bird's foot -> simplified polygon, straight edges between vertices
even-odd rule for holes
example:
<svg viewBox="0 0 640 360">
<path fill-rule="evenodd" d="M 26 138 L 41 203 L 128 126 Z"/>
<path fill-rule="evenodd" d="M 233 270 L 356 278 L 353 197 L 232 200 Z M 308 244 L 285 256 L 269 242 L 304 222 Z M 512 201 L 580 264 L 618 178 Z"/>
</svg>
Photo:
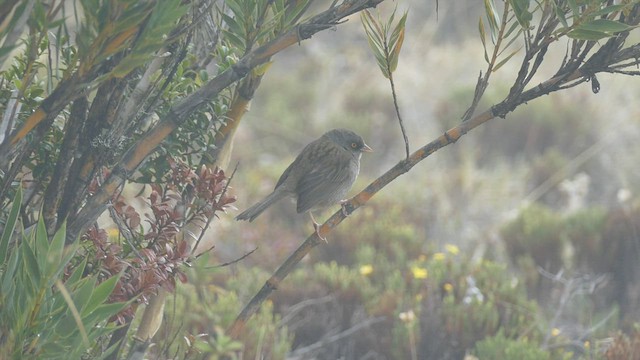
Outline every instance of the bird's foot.
<svg viewBox="0 0 640 360">
<path fill-rule="evenodd" d="M 325 242 L 326 243 L 328 243 L 327 239 L 320 234 L 320 232 L 321 224 L 317 223 L 311 213 L 309 213 L 312 221 L 315 232 L 319 238 Z"/>
</svg>

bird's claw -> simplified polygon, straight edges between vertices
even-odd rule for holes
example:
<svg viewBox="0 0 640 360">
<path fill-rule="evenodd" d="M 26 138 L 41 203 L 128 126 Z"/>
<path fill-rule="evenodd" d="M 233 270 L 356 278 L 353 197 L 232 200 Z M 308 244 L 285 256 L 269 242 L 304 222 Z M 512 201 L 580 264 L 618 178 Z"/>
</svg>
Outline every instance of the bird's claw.
<svg viewBox="0 0 640 360">
<path fill-rule="evenodd" d="M 313 222 L 313 224 L 315 232 L 320 239 L 324 241 L 324 242 L 328 244 L 326 237 L 323 237 L 320 233 L 320 229 L 321 225 L 315 222 Z"/>
<path fill-rule="evenodd" d="M 315 220 L 312 214 L 310 212 L 309 214 L 310 216 L 312 221 L 315 232 L 319 238 L 328 244 L 326 237 L 323 237 L 320 233 L 320 229 L 321 225 L 315 221 Z"/>
</svg>

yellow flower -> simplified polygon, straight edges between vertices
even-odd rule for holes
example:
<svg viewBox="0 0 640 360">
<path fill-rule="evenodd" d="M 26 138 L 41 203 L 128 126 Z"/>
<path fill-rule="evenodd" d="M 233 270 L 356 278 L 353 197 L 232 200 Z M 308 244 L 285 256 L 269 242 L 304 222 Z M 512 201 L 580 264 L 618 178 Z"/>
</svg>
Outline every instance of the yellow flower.
<svg viewBox="0 0 640 360">
<path fill-rule="evenodd" d="M 446 251 L 452 254 L 453 255 L 457 255 L 460 251 L 458 246 L 451 244 L 446 244 L 445 247 Z"/>
<path fill-rule="evenodd" d="M 364 276 L 370 275 L 373 271 L 373 266 L 368 264 L 366 265 L 362 265 L 359 270 L 360 274 Z"/>
<path fill-rule="evenodd" d="M 561 330 L 557 328 L 553 328 L 551 331 L 551 335 L 555 337 L 556 336 L 560 335 L 561 331 Z"/>
<path fill-rule="evenodd" d="M 584 348 L 588 350 L 589 348 L 590 350 L 590 343 L 589 341 L 585 341 L 584 344 Z"/>
<path fill-rule="evenodd" d="M 444 290 L 448 293 L 452 293 L 454 289 L 453 285 L 452 284 L 447 282 L 443 286 Z"/>
<path fill-rule="evenodd" d="M 446 254 L 441 252 L 438 252 L 433 255 L 433 259 L 437 261 L 441 261 L 446 259 Z"/>
<path fill-rule="evenodd" d="M 114 228 L 109 228 L 107 231 L 108 237 L 112 238 L 116 238 L 118 237 L 120 233 L 118 228 L 116 227 L 112 227 Z"/>
<path fill-rule="evenodd" d="M 428 276 L 428 270 L 425 268 L 418 267 L 416 266 L 412 266 L 411 269 L 413 276 L 416 279 L 426 279 Z"/>
</svg>

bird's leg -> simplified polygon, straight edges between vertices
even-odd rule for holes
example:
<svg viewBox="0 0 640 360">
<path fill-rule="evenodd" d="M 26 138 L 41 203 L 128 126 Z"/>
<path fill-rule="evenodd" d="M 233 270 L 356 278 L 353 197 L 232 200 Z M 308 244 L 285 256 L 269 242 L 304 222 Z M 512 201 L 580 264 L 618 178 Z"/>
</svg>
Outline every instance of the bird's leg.
<svg viewBox="0 0 640 360">
<path fill-rule="evenodd" d="M 327 239 L 321 235 L 319 231 L 320 229 L 320 224 L 316 222 L 311 212 L 309 212 L 309 214 L 311 218 L 315 232 L 318 236 L 321 239 L 326 243 L 328 243 Z"/>
</svg>

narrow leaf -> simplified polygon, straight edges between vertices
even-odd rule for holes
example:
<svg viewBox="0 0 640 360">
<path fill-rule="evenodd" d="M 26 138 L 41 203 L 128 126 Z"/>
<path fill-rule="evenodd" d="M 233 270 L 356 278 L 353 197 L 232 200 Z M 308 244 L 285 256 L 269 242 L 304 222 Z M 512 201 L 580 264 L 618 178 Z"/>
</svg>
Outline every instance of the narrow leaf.
<svg viewBox="0 0 640 360">
<path fill-rule="evenodd" d="M 22 201 L 22 190 L 21 186 L 18 186 L 14 197 L 12 206 L 6 221 L 4 229 L 1 237 L 0 238 L 0 264 L 4 264 L 6 258 L 9 243 L 17 225 L 18 221 L 17 221 Z"/>
<path fill-rule="evenodd" d="M 620 11 L 624 9 L 630 5 L 630 3 L 626 3 L 628 4 L 621 4 L 608 6 L 592 13 L 589 15 L 596 16 L 600 16 L 607 15 L 611 13 Z"/>
<path fill-rule="evenodd" d="M 86 305 L 82 310 L 83 317 L 89 314 L 94 311 L 97 307 L 105 302 L 111 294 L 117 283 L 120 277 L 118 276 L 113 276 L 106 280 L 97 286 L 93 291 L 89 300 Z"/>
<path fill-rule="evenodd" d="M 606 33 L 597 31 L 593 31 L 584 29 L 575 29 L 567 33 L 567 37 L 568 36 L 573 39 L 580 40 L 594 41 L 611 36 L 611 34 Z"/>
<path fill-rule="evenodd" d="M 382 38 L 380 34 L 375 30 L 380 28 L 375 26 L 371 23 L 376 20 L 374 20 L 369 13 L 365 11 L 361 13 L 361 20 L 371 48 L 373 50 L 377 49 L 379 51 L 383 51 L 384 47 Z"/>
<path fill-rule="evenodd" d="M 38 265 L 41 270 L 45 270 L 47 261 L 47 256 L 49 249 L 48 235 L 44 221 L 44 216 L 41 215 L 37 223 L 36 230 L 34 236 L 34 247 L 33 249 L 38 260 Z"/>
<path fill-rule="evenodd" d="M 511 4 L 515 15 L 518 22 L 524 29 L 529 28 L 532 18 L 532 14 L 529 10 L 530 0 L 511 0 Z"/>
<path fill-rule="evenodd" d="M 55 283 L 58 289 L 63 296 L 69 307 L 69 309 L 82 336 L 83 342 L 88 349 L 91 345 L 78 310 L 69 293 L 60 280 Z"/>
<path fill-rule="evenodd" d="M 49 246 L 49 250 L 47 254 L 47 262 L 45 270 L 50 278 L 57 278 L 58 273 L 63 270 L 63 266 L 60 266 L 63 260 L 63 255 L 65 247 L 66 231 L 66 223 L 63 223 L 59 230 L 55 234 Z"/>
<path fill-rule="evenodd" d="M 574 19 L 575 18 L 579 18 L 580 14 L 578 6 L 576 0 L 569 0 L 567 1 L 569 5 L 569 6 L 572 11 Z"/>
<path fill-rule="evenodd" d="M 73 291 L 73 300 L 79 310 L 82 310 L 86 305 L 90 299 L 94 288 L 96 283 L 96 278 L 84 278 L 79 287 Z"/>
<path fill-rule="evenodd" d="M 484 58 L 488 65 L 490 62 L 488 55 L 486 41 L 486 34 L 483 21 L 480 17 L 478 25 L 479 31 L 480 36 L 484 51 Z"/>
<path fill-rule="evenodd" d="M 30 289 L 34 291 L 40 286 L 40 282 L 41 276 L 40 271 L 37 260 L 32 250 L 27 241 L 23 241 L 21 246 L 22 254 L 27 274 L 30 279 L 32 283 Z M 30 285 L 24 284 L 28 287 Z"/>
<path fill-rule="evenodd" d="M 398 38 L 397 42 L 393 47 L 390 55 L 389 64 L 389 71 L 392 73 L 396 70 L 399 59 L 399 56 L 401 48 L 403 43 L 404 37 L 404 28 L 400 31 L 400 35 Z"/>
<path fill-rule="evenodd" d="M 586 30 L 595 32 L 612 33 L 616 33 L 629 30 L 633 27 L 620 22 L 606 19 L 597 19 L 581 24 L 575 30 Z"/>
<path fill-rule="evenodd" d="M 484 0 L 485 10 L 489 26 L 491 38 L 493 43 L 495 44 L 497 40 L 497 34 L 500 21 L 493 0 Z"/>
<path fill-rule="evenodd" d="M 391 48 L 395 47 L 394 43 L 395 44 L 400 36 L 404 37 L 405 28 L 407 15 L 408 13 L 404 12 L 406 13 L 404 14 L 396 25 L 390 37 L 390 44 L 392 44 Z"/>
<path fill-rule="evenodd" d="M 510 60 L 515 54 L 519 52 L 520 49 L 517 49 L 512 52 L 506 57 L 495 65 L 494 69 L 493 67 L 493 72 L 495 72 Z"/>
<path fill-rule="evenodd" d="M 568 28 L 569 26 L 566 18 L 565 13 L 561 8 L 560 6 L 559 6 L 554 2 L 551 3 L 553 4 L 556 17 L 558 18 L 564 27 L 564 28 Z"/>
<path fill-rule="evenodd" d="M 85 267 L 87 262 L 87 258 L 83 258 L 85 259 L 77 265 L 73 272 L 69 277 L 65 283 L 67 286 L 75 284 L 76 282 L 80 280 L 84 272 Z"/>
</svg>

